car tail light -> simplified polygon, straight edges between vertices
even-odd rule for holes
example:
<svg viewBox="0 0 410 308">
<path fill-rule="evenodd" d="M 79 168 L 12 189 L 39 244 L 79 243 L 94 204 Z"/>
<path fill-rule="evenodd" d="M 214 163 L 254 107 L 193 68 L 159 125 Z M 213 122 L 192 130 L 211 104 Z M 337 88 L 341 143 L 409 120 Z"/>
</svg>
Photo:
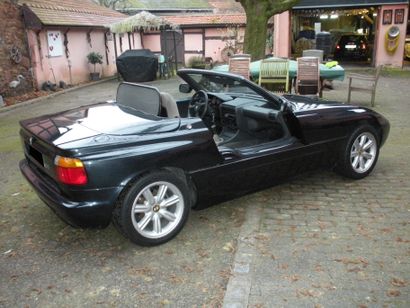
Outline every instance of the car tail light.
<svg viewBox="0 0 410 308">
<path fill-rule="evenodd" d="M 83 163 L 81 160 L 74 158 L 69 158 L 60 156 L 56 156 L 55 161 L 57 177 L 62 183 L 70 185 L 82 185 L 86 184 L 88 180 L 85 168 Z"/>
</svg>

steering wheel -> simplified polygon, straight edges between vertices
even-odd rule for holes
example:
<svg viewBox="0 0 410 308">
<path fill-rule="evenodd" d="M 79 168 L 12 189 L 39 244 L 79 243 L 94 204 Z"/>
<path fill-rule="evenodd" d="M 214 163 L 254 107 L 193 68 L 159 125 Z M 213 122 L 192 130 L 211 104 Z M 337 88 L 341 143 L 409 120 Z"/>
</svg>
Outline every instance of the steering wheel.
<svg viewBox="0 0 410 308">
<path fill-rule="evenodd" d="M 189 104 L 189 115 L 194 116 L 202 118 L 207 114 L 208 108 L 208 97 L 207 93 L 203 90 L 200 90 L 194 94 Z"/>
</svg>

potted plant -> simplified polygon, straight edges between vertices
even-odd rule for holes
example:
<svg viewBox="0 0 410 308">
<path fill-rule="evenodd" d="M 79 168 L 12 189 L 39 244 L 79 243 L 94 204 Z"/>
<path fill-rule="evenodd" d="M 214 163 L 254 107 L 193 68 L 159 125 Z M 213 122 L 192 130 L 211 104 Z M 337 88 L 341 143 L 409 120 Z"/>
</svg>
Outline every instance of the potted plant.
<svg viewBox="0 0 410 308">
<path fill-rule="evenodd" d="M 96 72 L 96 64 L 100 64 L 104 63 L 102 61 L 103 57 L 100 53 L 96 52 L 91 52 L 87 55 L 88 63 L 93 64 L 94 68 L 94 70 L 91 74 L 90 72 L 90 78 L 92 81 L 99 80 L 100 78 L 100 73 L 98 72 Z"/>
</svg>

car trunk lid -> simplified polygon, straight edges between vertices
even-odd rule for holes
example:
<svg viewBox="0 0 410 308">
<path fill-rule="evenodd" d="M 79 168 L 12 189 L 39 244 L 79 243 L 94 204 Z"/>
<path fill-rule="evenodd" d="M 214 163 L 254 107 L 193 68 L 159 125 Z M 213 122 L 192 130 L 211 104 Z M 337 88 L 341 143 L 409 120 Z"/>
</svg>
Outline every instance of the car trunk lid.
<svg viewBox="0 0 410 308">
<path fill-rule="evenodd" d="M 104 136 L 111 135 L 115 136 L 156 134 L 173 131 L 179 129 L 180 121 L 178 118 L 170 119 L 153 116 L 133 109 L 120 106 L 110 103 L 103 103 L 75 109 L 52 115 L 47 115 L 26 120 L 22 120 L 20 124 L 22 128 L 20 132 L 22 142 L 25 155 L 32 168 L 46 174 L 55 180 L 56 176 L 54 162 L 56 155 L 75 157 L 81 152 L 78 147 L 72 148 L 71 143 L 78 144 L 90 145 L 90 140 L 95 140 L 99 137 L 99 142 L 94 143 L 100 145 Z"/>
<path fill-rule="evenodd" d="M 173 131 L 179 129 L 180 121 L 178 118 L 172 119 L 164 118 L 148 114 L 131 108 L 109 103 L 104 104 L 99 104 L 72 110 L 54 115 L 50 115 L 21 121 L 21 126 L 32 134 L 37 138 L 52 145 L 57 146 L 70 142 L 100 135 L 128 135 L 155 134 Z"/>
</svg>

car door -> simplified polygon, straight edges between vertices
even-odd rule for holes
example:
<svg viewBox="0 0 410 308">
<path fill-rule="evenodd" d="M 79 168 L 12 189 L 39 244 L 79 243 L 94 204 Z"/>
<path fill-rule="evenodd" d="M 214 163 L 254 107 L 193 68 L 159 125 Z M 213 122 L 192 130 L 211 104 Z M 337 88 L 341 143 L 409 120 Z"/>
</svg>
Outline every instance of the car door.
<svg viewBox="0 0 410 308">
<path fill-rule="evenodd" d="M 274 141 L 225 153 L 225 158 L 221 164 L 192 172 L 191 176 L 196 186 L 198 195 L 198 207 L 209 205 L 243 195 L 249 192 L 258 190 L 272 186 L 281 182 L 285 179 L 308 170 L 316 168 L 321 162 L 324 151 L 320 145 L 311 146 L 304 144 L 298 139 L 290 135 L 279 141 Z"/>
</svg>

